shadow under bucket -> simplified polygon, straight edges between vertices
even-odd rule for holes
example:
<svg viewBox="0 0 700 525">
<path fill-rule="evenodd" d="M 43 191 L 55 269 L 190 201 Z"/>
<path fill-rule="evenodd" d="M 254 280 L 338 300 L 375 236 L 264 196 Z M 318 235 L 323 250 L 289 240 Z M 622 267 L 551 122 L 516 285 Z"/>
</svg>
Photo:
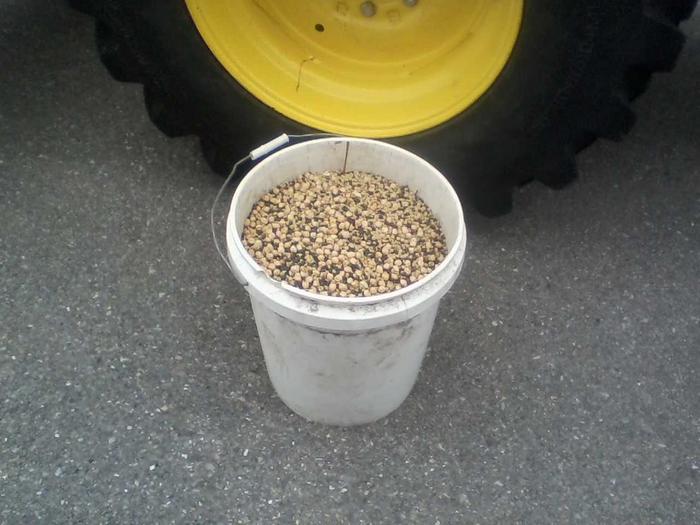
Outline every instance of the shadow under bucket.
<svg viewBox="0 0 700 525">
<path fill-rule="evenodd" d="M 234 275 L 249 293 L 268 373 L 278 395 L 293 411 L 310 420 L 334 425 L 354 425 L 372 422 L 389 414 L 404 401 L 414 384 L 425 354 L 440 300 L 459 275 L 466 252 L 466 232 L 461 205 L 455 192 L 443 175 L 423 159 L 401 148 L 375 140 L 348 138 L 324 138 L 301 143 L 278 151 L 259 163 L 243 178 L 233 197 L 226 225 L 227 253 Z M 375 296 L 346 298 L 322 296 L 270 279 L 247 252 L 241 240 L 244 222 L 258 199 L 273 188 L 307 172 L 344 171 L 364 171 L 388 178 L 415 191 L 440 221 L 448 246 L 448 255 L 430 274 L 403 289 Z"/>
</svg>

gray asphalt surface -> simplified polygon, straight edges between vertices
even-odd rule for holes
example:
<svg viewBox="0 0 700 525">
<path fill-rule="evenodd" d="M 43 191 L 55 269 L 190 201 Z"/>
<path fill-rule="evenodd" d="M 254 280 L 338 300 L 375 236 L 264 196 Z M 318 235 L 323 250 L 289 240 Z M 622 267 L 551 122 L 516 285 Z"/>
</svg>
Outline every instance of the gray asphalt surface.
<svg viewBox="0 0 700 525">
<path fill-rule="evenodd" d="M 276 397 L 267 378 L 247 297 L 215 257 L 207 226 L 208 208 L 222 180 L 206 169 L 194 138 L 168 140 L 151 125 L 143 108 L 140 85 L 114 83 L 96 58 L 90 20 L 57 2 L 13 1 L 0 3 L 0 407 L 0 523 L 443 523 L 697 523 L 700 519 L 700 356 L 700 287 L 698 282 L 700 202 L 700 17 L 684 25 L 689 41 L 675 74 L 658 76 L 636 106 L 640 121 L 623 144 L 599 142 L 580 156 L 581 179 L 560 193 L 533 184 L 518 191 L 513 214 L 491 221 L 469 214 L 470 244 L 466 266 L 452 292 L 445 298 L 418 383 L 406 403 L 386 420 L 363 428 L 341 429 L 308 423 L 290 412 Z"/>
</svg>

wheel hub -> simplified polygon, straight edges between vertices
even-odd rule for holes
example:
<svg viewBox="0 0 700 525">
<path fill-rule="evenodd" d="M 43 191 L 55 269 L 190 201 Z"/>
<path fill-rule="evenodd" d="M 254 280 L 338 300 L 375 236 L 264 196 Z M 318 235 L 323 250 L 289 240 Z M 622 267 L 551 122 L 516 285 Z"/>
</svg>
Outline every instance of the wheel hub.
<svg viewBox="0 0 700 525">
<path fill-rule="evenodd" d="M 186 0 L 190 13 L 205 42 L 220 62 L 241 85 L 261 101 L 289 118 L 322 130 L 357 136 L 384 137 L 407 135 L 434 127 L 464 111 L 488 89 L 503 69 L 515 44 L 522 16 L 523 0 L 320 0 L 312 2 L 289 0 L 234 0 L 225 2 Z"/>
</svg>

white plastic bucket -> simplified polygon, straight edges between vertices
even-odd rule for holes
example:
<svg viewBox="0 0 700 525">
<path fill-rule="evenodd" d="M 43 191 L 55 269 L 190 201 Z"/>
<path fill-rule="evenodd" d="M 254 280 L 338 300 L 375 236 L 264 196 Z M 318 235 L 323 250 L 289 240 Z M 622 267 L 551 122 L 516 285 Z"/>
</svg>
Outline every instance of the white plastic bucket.
<svg viewBox="0 0 700 525">
<path fill-rule="evenodd" d="M 226 235 L 228 256 L 235 276 L 249 293 L 268 373 L 278 395 L 293 411 L 310 420 L 329 424 L 352 425 L 372 422 L 389 414 L 403 402 L 414 384 L 424 356 L 441 297 L 449 290 L 460 272 L 466 251 L 466 231 L 459 199 L 447 180 L 431 165 L 419 157 L 398 147 L 374 140 L 347 138 L 324 138 L 290 146 L 273 154 L 258 164 L 243 178 L 233 197 L 227 221 Z M 306 172 L 363 170 L 383 176 L 415 190 L 439 219 L 449 248 L 446 258 L 431 274 L 401 290 L 369 297 L 349 298 L 321 296 L 270 279 L 244 248 L 241 239 L 243 224 L 257 200 L 269 190 Z"/>
</svg>

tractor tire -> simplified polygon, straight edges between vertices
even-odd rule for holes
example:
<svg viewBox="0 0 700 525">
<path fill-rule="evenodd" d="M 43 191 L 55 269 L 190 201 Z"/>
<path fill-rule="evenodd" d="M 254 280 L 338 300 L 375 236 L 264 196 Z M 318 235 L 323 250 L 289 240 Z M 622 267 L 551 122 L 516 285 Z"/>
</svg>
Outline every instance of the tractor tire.
<svg viewBox="0 0 700 525">
<path fill-rule="evenodd" d="M 517 39 L 506 63 L 491 86 L 462 112 L 424 131 L 385 138 L 428 159 L 454 183 L 461 195 L 482 213 L 491 217 L 511 210 L 513 188 L 535 179 L 552 188 L 562 188 L 577 177 L 575 154 L 598 138 L 620 141 L 636 121 L 629 103 L 646 89 L 653 73 L 672 69 L 685 41 L 677 25 L 690 16 L 698 0 L 525 0 L 522 10 L 522 19 Z M 257 146 L 278 135 L 321 131 L 272 109 L 239 83 L 215 56 L 198 29 L 184 0 L 169 3 L 153 0 L 71 0 L 72 5 L 95 18 L 97 45 L 102 62 L 116 80 L 143 83 L 147 112 L 157 127 L 169 136 L 198 135 L 209 166 L 225 175 L 235 161 Z"/>
</svg>

